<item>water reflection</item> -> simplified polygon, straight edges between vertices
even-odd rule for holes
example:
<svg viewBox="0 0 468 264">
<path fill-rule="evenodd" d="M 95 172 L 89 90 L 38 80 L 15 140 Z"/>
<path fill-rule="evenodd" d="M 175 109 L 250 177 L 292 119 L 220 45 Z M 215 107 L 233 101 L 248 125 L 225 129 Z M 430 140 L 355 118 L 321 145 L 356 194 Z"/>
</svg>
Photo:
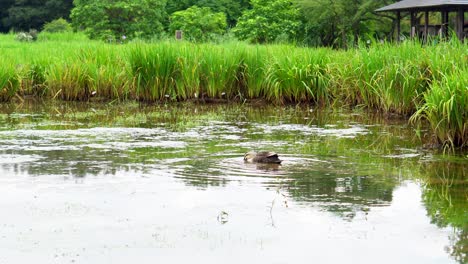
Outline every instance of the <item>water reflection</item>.
<svg viewBox="0 0 468 264">
<path fill-rule="evenodd" d="M 450 236 L 451 245 L 445 249 L 460 263 L 468 263 L 468 212 L 467 208 L 468 196 L 468 173 L 466 163 L 450 162 L 438 162 L 432 162 L 421 168 L 424 179 L 425 185 L 423 189 L 423 200 L 432 223 L 440 227 L 445 227 L 449 226 L 454 227 L 456 231 Z"/>
<path fill-rule="evenodd" d="M 79 179 L 83 182 L 97 180 L 109 180 L 110 176 L 124 175 L 128 178 L 144 178 L 158 181 L 162 177 L 173 179 L 197 190 L 207 191 L 221 187 L 227 192 L 237 186 L 250 186 L 276 192 L 285 204 L 290 200 L 306 211 L 310 208 L 329 213 L 345 222 L 359 222 L 393 203 L 395 191 L 406 181 L 421 183 L 423 203 L 433 224 L 441 228 L 450 227 L 454 229 L 446 250 L 457 262 L 466 263 L 468 219 L 466 166 L 467 156 L 460 155 L 449 158 L 420 148 L 425 139 L 423 129 L 418 138 L 405 121 L 387 119 L 358 112 L 340 111 L 318 111 L 305 107 L 254 107 L 239 105 L 149 105 L 127 104 L 120 105 L 59 103 L 27 104 L 20 107 L 9 105 L 0 105 L 0 180 L 11 180 L 19 176 L 33 177 L 53 183 L 58 175 L 65 179 Z M 251 164 L 243 162 L 243 154 L 251 150 L 272 150 L 280 154 L 283 164 Z M 220 210 L 223 220 L 230 213 Z"/>
</svg>

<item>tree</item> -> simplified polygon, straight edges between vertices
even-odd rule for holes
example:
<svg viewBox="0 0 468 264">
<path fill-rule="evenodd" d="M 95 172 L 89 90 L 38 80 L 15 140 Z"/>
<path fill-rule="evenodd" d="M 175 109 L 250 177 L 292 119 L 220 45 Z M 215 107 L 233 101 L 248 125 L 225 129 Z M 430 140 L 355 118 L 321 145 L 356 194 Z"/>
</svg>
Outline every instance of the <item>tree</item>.
<svg viewBox="0 0 468 264">
<path fill-rule="evenodd" d="M 222 12 L 226 14 L 227 18 L 227 22 L 230 27 L 234 27 L 238 19 L 241 15 L 243 11 L 250 7 L 250 4 L 248 0 L 169 0 L 167 4 L 167 13 L 171 14 L 177 11 L 185 10 L 192 6 L 205 7 L 209 7 L 214 12 Z"/>
<path fill-rule="evenodd" d="M 99 1 L 89 0 L 74 0 L 75 7 L 71 12 L 72 23 L 75 28 L 84 29 L 86 34 L 91 38 L 96 39 L 114 40 L 124 37 L 133 38 L 140 37 L 144 38 L 157 35 L 163 33 L 163 22 L 166 18 L 165 6 L 166 0 L 103 0 Z"/>
<path fill-rule="evenodd" d="M 62 18 L 61 18 L 54 20 L 45 24 L 43 28 L 43 31 L 46 32 L 54 33 L 59 32 L 65 32 L 70 31 L 72 30 L 71 26 L 69 22 Z"/>
<path fill-rule="evenodd" d="M 62 17 L 64 18 L 68 18 L 72 5 L 72 0 L 5 0 L 7 1 L 2 0 L 0 7 L 3 27 L 2 28 L 3 32 L 10 29 L 19 30 L 40 29 L 45 23 Z"/>
<path fill-rule="evenodd" d="M 171 17 L 170 32 L 181 29 L 183 31 L 185 38 L 194 41 L 205 41 L 212 40 L 214 36 L 222 34 L 226 31 L 227 24 L 226 21 L 226 15 L 222 12 L 215 13 L 211 11 L 211 9 L 207 7 L 201 7 L 193 6 L 185 10 L 174 12 Z"/>
<path fill-rule="evenodd" d="M 8 9 L 13 5 L 14 1 L 15 0 L 4 0 L 0 1 L 0 32 L 7 32 L 9 31 L 9 27 L 6 24 L 7 21 L 6 20 L 8 16 Z"/>
<path fill-rule="evenodd" d="M 295 0 L 300 8 L 304 21 L 304 36 L 308 44 L 341 47 L 347 47 L 349 43 L 356 43 L 359 38 L 366 35 L 373 35 L 380 31 L 386 34 L 390 34 L 392 30 L 391 25 L 393 24 L 391 20 L 395 19 L 391 16 L 380 14 L 376 14 L 373 10 L 397 1 L 395 0 L 316 0 L 312 1 L 308 0 Z"/>
<path fill-rule="evenodd" d="M 252 9 L 245 11 L 239 19 L 237 26 L 233 29 L 233 33 L 241 40 L 249 40 L 256 43 L 263 43 L 273 41 L 279 37 L 284 37 L 291 39 L 296 38 L 300 24 L 299 14 L 299 10 L 294 6 L 290 0 L 252 0 Z"/>
</svg>

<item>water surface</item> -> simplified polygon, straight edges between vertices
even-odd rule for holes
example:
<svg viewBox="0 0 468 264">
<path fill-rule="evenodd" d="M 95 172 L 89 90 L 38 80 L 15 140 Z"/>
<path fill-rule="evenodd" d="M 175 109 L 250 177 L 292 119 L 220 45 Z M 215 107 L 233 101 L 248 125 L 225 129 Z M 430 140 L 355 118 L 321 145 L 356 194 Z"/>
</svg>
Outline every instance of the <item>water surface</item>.
<svg viewBox="0 0 468 264">
<path fill-rule="evenodd" d="M 0 220 L 0 263 L 153 263 L 158 260 L 173 263 L 197 262 L 212 263 L 345 263 L 467 263 L 468 229 L 467 152 L 448 155 L 422 148 L 430 133 L 423 129 L 417 131 L 402 120 L 384 118 L 357 110 L 319 111 L 309 107 L 174 104 L 153 106 L 133 104 L 49 103 L 0 105 L 0 185 L 2 216 Z M 252 150 L 274 150 L 284 160 L 282 166 L 266 166 L 243 163 L 243 153 Z"/>
</svg>

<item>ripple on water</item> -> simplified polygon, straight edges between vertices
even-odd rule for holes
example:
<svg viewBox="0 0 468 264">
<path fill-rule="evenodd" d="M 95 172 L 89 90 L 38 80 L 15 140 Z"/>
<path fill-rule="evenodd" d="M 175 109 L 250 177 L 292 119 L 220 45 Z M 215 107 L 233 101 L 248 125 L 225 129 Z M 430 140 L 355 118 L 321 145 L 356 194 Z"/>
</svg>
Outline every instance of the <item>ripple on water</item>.
<svg viewBox="0 0 468 264">
<path fill-rule="evenodd" d="M 237 154 L 236 157 L 226 157 L 219 160 L 215 163 L 212 169 L 216 171 L 229 177 L 237 177 L 241 176 L 256 177 L 264 177 L 268 178 L 278 176 L 287 175 L 287 173 L 282 169 L 282 165 L 278 164 L 247 163 L 243 161 L 243 154 Z"/>
<path fill-rule="evenodd" d="M 1 154 L 0 157 L 0 164 L 14 164 L 21 163 L 34 162 L 39 160 L 43 158 L 42 156 L 38 155 L 26 155 L 6 154 Z"/>
<path fill-rule="evenodd" d="M 143 142 L 139 141 L 135 142 L 116 142 L 118 141 L 90 144 L 83 145 L 86 147 L 97 149 L 109 149 L 122 150 L 140 148 L 182 148 L 186 147 L 187 143 L 180 141 L 175 141 L 159 140 L 157 141 L 153 141 Z"/>
<path fill-rule="evenodd" d="M 113 136 L 111 137 L 130 136 L 136 137 L 143 136 L 160 135 L 168 132 L 161 128 L 118 128 L 97 128 L 78 129 L 70 130 L 43 130 L 25 129 L 4 131 L 0 131 L 0 136 L 14 136 L 15 138 L 32 137 L 50 137 L 61 138 L 73 136 L 78 137 L 85 137 L 89 136 L 96 137 L 94 136 L 104 137 Z"/>
<path fill-rule="evenodd" d="M 197 159 L 174 159 L 162 160 L 159 169 L 163 167 L 176 178 L 187 180 L 193 182 L 218 182 L 241 181 L 245 183 L 253 182 L 266 184 L 270 186 L 279 184 L 278 179 L 281 182 L 294 180 L 298 170 L 312 168 L 318 164 L 324 164 L 328 163 L 313 157 L 303 157 L 291 155 L 281 155 L 282 164 L 245 163 L 243 160 L 243 153 L 236 153 L 226 154 L 222 154 L 212 155 L 204 157 L 197 157 Z"/>
<path fill-rule="evenodd" d="M 413 158 L 421 156 L 421 154 L 415 153 L 408 153 L 404 154 L 388 155 L 383 156 L 387 158 L 404 159 L 409 158 Z"/>
<path fill-rule="evenodd" d="M 359 135 L 364 135 L 370 133 L 367 129 L 362 126 L 358 125 L 351 125 L 346 128 L 337 128 L 328 126 L 324 128 L 315 126 L 304 125 L 300 124 L 287 124 L 277 125 L 273 126 L 264 124 L 258 124 L 257 126 L 263 130 L 262 133 L 269 133 L 280 132 L 284 133 L 286 131 L 298 133 L 305 135 L 315 135 L 332 136 L 340 138 L 353 138 Z"/>
<path fill-rule="evenodd" d="M 0 131 L 0 144 L 4 146 L 3 150 L 53 151 L 75 150 L 80 150 L 85 147 L 97 149 L 107 149 L 120 150 L 140 148 L 184 148 L 188 144 L 178 138 L 174 138 L 174 140 L 165 138 L 172 135 L 161 129 L 131 128 L 91 128 L 89 129 L 63 130 L 28 130 Z"/>
<path fill-rule="evenodd" d="M 422 153 L 415 149 L 401 148 L 397 148 L 399 149 L 395 150 L 401 153 L 390 154 L 392 155 L 386 155 L 382 157 L 388 158 L 401 159 L 414 158 L 419 157 L 423 154 Z"/>
</svg>

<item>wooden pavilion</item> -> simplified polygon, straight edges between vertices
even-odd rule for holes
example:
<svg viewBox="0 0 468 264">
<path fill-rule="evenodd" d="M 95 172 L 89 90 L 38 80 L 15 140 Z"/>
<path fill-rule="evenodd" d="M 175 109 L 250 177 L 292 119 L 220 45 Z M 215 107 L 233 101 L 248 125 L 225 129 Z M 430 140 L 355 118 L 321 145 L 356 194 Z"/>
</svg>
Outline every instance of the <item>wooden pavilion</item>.
<svg viewBox="0 0 468 264">
<path fill-rule="evenodd" d="M 401 32 L 401 12 L 409 12 L 410 16 L 410 38 L 419 37 L 426 41 L 430 35 L 438 35 L 445 38 L 448 34 L 449 24 L 449 13 L 455 13 L 455 20 L 452 21 L 454 30 L 458 38 L 463 41 L 464 39 L 468 37 L 468 23 L 465 22 L 465 14 L 468 10 L 468 0 L 403 0 L 376 10 L 376 12 L 396 12 L 397 20 L 396 29 L 397 37 L 397 41 L 399 41 Z M 440 12 L 441 18 L 441 24 L 429 24 L 429 12 Z M 424 15 L 424 20 L 422 24 L 418 18 L 418 14 L 422 12 Z"/>
</svg>

